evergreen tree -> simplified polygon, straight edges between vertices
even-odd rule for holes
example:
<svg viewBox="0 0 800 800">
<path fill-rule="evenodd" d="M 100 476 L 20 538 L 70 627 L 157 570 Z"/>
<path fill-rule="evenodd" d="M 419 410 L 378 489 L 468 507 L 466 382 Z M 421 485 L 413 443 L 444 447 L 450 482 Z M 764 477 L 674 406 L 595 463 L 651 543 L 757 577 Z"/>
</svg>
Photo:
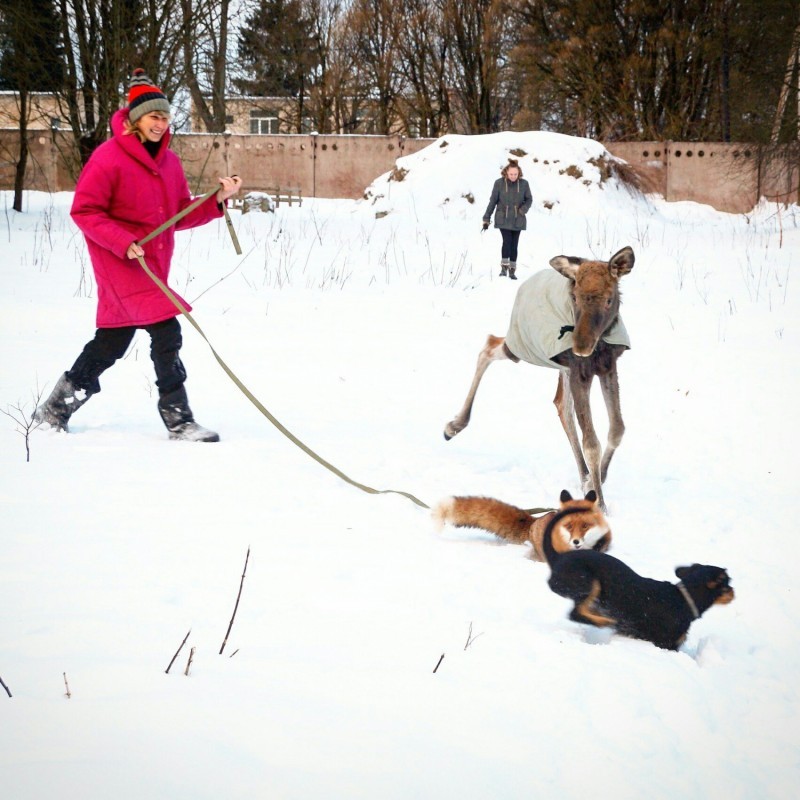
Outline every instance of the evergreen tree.
<svg viewBox="0 0 800 800">
<path fill-rule="evenodd" d="M 769 141 L 781 92 L 785 85 L 789 92 L 790 101 L 779 126 L 780 140 L 785 143 L 798 140 L 798 74 L 786 66 L 790 55 L 800 44 L 795 38 L 800 24 L 800 0 L 726 0 L 726 5 L 731 6 L 727 22 L 730 30 L 727 57 L 729 65 L 729 82 L 728 99 L 730 140 L 763 143 Z"/>
<path fill-rule="evenodd" d="M 515 65 L 526 74 L 524 93 L 529 104 L 537 106 L 537 118 L 562 131 L 601 139 L 744 140 L 767 141 L 785 70 L 800 7 L 798 0 L 514 0 L 513 7 L 522 26 L 519 46 L 515 53 Z"/>
<path fill-rule="evenodd" d="M 28 121 L 30 110 L 30 95 L 34 92 L 55 92 L 61 87 L 63 79 L 60 55 L 58 22 L 52 0 L 0 0 L 0 88 L 15 91 L 18 103 L 19 154 L 15 169 L 13 208 L 17 211 L 22 211 L 23 190 L 28 158 Z"/>
<path fill-rule="evenodd" d="M 253 96 L 297 97 L 306 90 L 308 75 L 314 60 L 314 49 L 309 23 L 305 18 L 300 0 L 260 0 L 257 9 L 246 21 L 239 34 L 238 53 L 243 76 L 232 81 L 242 93 Z"/>
<path fill-rule="evenodd" d="M 0 89 L 30 92 L 57 92 L 63 84 L 62 48 L 60 44 L 60 27 L 53 0 L 0 0 Z"/>
</svg>

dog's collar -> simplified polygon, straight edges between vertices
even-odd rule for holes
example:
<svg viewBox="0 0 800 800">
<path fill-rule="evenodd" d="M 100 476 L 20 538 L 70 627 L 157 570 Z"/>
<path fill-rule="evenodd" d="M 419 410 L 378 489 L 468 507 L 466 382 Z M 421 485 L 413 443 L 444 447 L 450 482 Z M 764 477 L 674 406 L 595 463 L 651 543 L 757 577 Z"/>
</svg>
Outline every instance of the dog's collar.
<svg viewBox="0 0 800 800">
<path fill-rule="evenodd" d="M 683 583 L 679 581 L 676 585 L 680 591 L 687 603 L 695 619 L 697 619 L 701 616 L 695 603 L 688 590 Z"/>
</svg>

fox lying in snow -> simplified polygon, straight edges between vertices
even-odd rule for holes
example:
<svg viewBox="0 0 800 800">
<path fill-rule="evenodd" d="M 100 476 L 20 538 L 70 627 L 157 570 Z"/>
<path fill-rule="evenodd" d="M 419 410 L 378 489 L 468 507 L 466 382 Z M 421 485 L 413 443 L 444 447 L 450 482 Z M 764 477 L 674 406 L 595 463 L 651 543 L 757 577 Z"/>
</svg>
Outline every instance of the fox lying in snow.
<svg viewBox="0 0 800 800">
<path fill-rule="evenodd" d="M 446 523 L 458 527 L 471 527 L 486 530 L 510 542 L 519 544 L 529 542 L 532 546 L 530 558 L 539 561 L 546 561 L 543 546 L 543 535 L 548 523 L 557 515 L 555 511 L 536 517 L 524 510 L 496 499 L 484 497 L 466 497 L 452 496 L 442 500 L 432 511 L 432 515 L 440 530 Z M 572 512 L 559 520 L 552 534 L 552 546 L 559 552 L 584 549 L 591 549 L 602 552 L 607 550 L 611 541 L 611 531 L 606 518 L 599 506 L 596 493 L 591 490 L 583 500 L 574 500 L 566 490 L 561 493 L 560 512 L 568 508 Z"/>
</svg>

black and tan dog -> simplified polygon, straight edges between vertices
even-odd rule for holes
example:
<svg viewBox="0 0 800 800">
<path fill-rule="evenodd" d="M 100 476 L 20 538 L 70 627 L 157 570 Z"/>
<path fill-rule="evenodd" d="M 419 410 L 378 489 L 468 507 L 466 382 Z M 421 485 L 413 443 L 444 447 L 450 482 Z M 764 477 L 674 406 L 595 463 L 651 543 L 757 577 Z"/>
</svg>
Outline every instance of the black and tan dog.
<svg viewBox="0 0 800 800">
<path fill-rule="evenodd" d="M 715 566 L 697 564 L 676 568 L 675 573 L 679 580 L 678 584 L 641 577 L 616 557 L 590 549 L 562 552 L 555 550 L 552 533 L 564 517 L 574 513 L 571 508 L 562 508 L 548 523 L 543 536 L 543 551 L 552 572 L 548 582 L 552 591 L 573 601 L 575 605 L 569 617 L 573 620 L 599 627 L 613 626 L 621 635 L 648 641 L 664 649 L 677 650 L 684 641 L 691 624 L 713 605 L 730 603 L 735 597 L 726 570 Z M 572 498 L 565 490 L 561 496 L 562 504 Z"/>
</svg>

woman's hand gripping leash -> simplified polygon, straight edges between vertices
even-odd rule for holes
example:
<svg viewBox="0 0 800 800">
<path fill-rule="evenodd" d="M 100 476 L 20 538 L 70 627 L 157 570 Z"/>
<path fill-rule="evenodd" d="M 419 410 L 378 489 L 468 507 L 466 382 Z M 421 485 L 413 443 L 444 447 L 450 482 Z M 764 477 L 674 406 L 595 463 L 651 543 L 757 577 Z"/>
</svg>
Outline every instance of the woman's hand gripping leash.
<svg viewBox="0 0 800 800">
<path fill-rule="evenodd" d="M 241 179 L 237 174 L 229 177 L 223 177 L 218 180 L 221 186 L 217 193 L 216 199 L 218 203 L 223 203 L 229 198 L 238 193 L 242 183 Z"/>
</svg>

